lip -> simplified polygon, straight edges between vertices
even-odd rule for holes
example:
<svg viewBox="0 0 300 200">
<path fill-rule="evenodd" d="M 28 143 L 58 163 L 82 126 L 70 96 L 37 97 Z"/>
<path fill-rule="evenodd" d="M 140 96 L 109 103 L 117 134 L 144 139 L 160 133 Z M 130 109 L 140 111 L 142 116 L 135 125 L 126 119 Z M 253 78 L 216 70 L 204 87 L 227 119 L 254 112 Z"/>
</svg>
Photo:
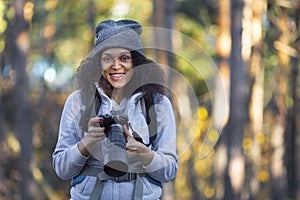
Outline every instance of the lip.
<svg viewBox="0 0 300 200">
<path fill-rule="evenodd" d="M 124 75 L 127 73 L 109 73 L 110 76 L 112 80 L 117 81 L 118 81 L 124 78 Z"/>
</svg>

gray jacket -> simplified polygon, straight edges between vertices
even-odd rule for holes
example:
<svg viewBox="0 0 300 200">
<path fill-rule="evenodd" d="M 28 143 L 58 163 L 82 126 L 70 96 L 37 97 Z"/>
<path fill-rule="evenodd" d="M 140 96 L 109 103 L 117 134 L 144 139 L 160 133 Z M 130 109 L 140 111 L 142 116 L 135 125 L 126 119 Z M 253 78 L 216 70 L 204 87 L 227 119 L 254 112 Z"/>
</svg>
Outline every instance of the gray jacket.
<svg viewBox="0 0 300 200">
<path fill-rule="evenodd" d="M 57 174 L 61 179 L 66 180 L 71 179 L 79 174 L 85 166 L 103 166 L 103 144 L 105 140 L 98 143 L 90 150 L 91 155 L 88 157 L 83 156 L 79 151 L 77 144 L 86 133 L 79 126 L 79 122 L 82 114 L 85 109 L 80 99 L 80 91 L 74 91 L 67 99 L 62 113 L 57 144 L 53 153 L 53 166 Z M 147 173 L 150 177 L 163 183 L 171 181 L 175 178 L 178 168 L 178 160 L 176 152 L 176 126 L 171 103 L 167 97 L 162 96 L 155 105 L 155 109 L 157 124 L 157 137 L 149 147 L 154 151 L 154 157 L 151 163 L 147 166 L 143 166 L 141 162 L 136 159 L 129 160 L 129 171 L 137 173 Z M 141 136 L 144 141 L 148 138 L 148 129 L 141 105 L 143 102 L 142 94 L 138 93 L 130 98 L 128 104 L 126 111 L 128 116 L 128 120 L 131 124 L 133 128 L 137 133 L 142 132 Z M 108 180 L 103 183 L 103 191 L 100 199 L 133 199 L 133 193 L 135 186 L 135 180 L 126 182 L 116 182 Z M 88 176 L 80 183 L 71 188 L 71 199 L 80 200 L 88 199 L 92 191 L 96 181 L 96 177 Z M 163 189 L 157 185 L 150 183 L 146 177 L 142 177 L 143 187 L 143 199 L 159 199 Z M 98 114 L 105 114 L 110 112 L 112 108 L 112 102 L 98 87 L 98 91 L 101 97 L 101 106 Z"/>
</svg>

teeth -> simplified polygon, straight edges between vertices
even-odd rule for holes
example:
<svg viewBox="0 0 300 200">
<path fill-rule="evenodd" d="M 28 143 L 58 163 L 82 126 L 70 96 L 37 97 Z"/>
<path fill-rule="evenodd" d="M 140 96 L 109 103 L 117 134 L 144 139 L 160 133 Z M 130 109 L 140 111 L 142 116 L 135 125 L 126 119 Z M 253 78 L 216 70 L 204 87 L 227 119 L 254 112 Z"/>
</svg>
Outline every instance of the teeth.
<svg viewBox="0 0 300 200">
<path fill-rule="evenodd" d="M 124 75 L 122 74 L 112 74 L 113 77 L 122 77 Z"/>
<path fill-rule="evenodd" d="M 109 75 L 115 78 L 122 78 L 123 77 L 125 73 L 109 73 Z"/>
</svg>

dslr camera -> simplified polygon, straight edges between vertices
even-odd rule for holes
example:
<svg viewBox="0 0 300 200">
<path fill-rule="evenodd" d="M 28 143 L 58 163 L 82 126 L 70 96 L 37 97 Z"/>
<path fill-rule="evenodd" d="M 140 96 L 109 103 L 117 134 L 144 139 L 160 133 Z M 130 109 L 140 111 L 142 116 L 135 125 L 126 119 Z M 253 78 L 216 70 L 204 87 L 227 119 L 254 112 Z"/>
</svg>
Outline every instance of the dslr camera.
<svg viewBox="0 0 300 200">
<path fill-rule="evenodd" d="M 100 115 L 100 126 L 105 128 L 104 132 L 108 140 L 107 140 L 105 148 L 104 157 L 104 172 L 108 175 L 114 177 L 119 177 L 127 173 L 128 169 L 128 159 L 126 149 L 126 139 L 124 135 L 122 123 L 123 124 L 127 123 L 127 117 L 122 117 L 116 118 L 118 117 L 108 114 L 104 115 Z"/>
</svg>

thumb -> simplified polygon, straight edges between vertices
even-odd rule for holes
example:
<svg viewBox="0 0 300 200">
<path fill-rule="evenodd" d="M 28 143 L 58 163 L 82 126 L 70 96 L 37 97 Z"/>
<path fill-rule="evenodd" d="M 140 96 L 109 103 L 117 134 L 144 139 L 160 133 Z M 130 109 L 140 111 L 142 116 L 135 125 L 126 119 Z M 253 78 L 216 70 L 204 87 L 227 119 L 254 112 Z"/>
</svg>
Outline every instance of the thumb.
<svg viewBox="0 0 300 200">
<path fill-rule="evenodd" d="M 126 125 L 123 125 L 124 135 L 127 140 L 129 140 L 132 136 L 130 134 L 128 129 Z"/>
</svg>

